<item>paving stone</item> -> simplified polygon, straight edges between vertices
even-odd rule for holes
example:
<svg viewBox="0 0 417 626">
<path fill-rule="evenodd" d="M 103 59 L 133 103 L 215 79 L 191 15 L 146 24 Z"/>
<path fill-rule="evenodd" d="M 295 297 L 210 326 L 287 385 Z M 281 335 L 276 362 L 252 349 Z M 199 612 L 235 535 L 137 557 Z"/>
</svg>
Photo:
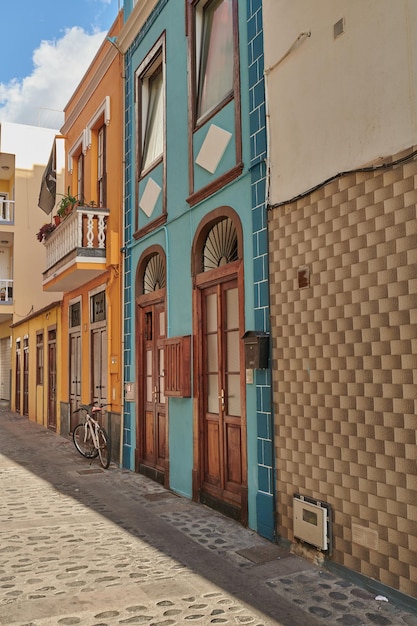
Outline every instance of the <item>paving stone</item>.
<svg viewBox="0 0 417 626">
<path fill-rule="evenodd" d="M 15 626 L 114 626 L 122 624 L 147 624 L 153 626 L 183 626 L 187 623 L 268 626 L 373 626 L 417 626 L 417 616 L 390 603 L 377 602 L 369 592 L 263 539 L 252 531 L 208 508 L 174 494 L 148 478 L 111 465 L 107 471 L 79 456 L 71 442 L 9 411 L 0 411 L 0 614 L 0 625 Z"/>
</svg>

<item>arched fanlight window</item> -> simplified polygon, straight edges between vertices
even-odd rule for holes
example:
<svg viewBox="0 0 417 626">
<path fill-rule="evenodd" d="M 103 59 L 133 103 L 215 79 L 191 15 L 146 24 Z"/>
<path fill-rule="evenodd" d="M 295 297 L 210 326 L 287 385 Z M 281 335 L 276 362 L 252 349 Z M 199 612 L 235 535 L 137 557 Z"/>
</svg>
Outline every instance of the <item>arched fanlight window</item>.
<svg viewBox="0 0 417 626">
<path fill-rule="evenodd" d="M 214 225 L 210 230 L 205 241 L 203 249 L 203 271 L 207 271 L 230 263 L 238 259 L 238 240 L 235 226 L 231 218 L 225 218 Z"/>
<path fill-rule="evenodd" d="M 163 257 L 157 253 L 152 256 L 147 263 L 145 269 L 143 276 L 143 294 L 147 294 L 166 287 L 166 280 L 165 265 Z"/>
</svg>

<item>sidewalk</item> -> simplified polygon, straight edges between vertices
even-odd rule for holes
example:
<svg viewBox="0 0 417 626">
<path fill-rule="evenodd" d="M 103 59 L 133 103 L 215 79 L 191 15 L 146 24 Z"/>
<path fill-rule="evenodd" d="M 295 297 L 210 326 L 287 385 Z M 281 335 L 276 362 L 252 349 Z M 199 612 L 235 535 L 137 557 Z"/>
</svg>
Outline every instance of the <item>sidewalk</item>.
<svg viewBox="0 0 417 626">
<path fill-rule="evenodd" d="M 0 411 L 0 625 L 33 626 L 112 626 L 122 624 L 147 624 L 151 626 L 198 624 L 309 626 L 417 626 L 417 615 L 397 607 L 389 597 L 388 602 L 376 600 L 374 595 L 263 539 L 250 530 L 206 507 L 176 495 L 144 476 L 112 466 L 104 472 L 96 460 L 91 464 L 77 453 L 72 442 L 6 410 Z"/>
</svg>

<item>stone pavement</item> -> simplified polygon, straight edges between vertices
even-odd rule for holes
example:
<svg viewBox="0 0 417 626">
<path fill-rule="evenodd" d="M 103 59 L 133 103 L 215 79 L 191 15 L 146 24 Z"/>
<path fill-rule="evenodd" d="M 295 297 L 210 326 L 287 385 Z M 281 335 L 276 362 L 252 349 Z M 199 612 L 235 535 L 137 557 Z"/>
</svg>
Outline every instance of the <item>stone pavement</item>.
<svg viewBox="0 0 417 626">
<path fill-rule="evenodd" d="M 33 626 L 111 626 L 123 624 L 146 624 L 150 626 L 172 626 L 193 623 L 205 626 L 211 624 L 267 626 L 361 626 L 417 626 L 417 613 L 398 606 L 388 597 L 388 602 L 376 600 L 375 595 L 287 551 L 204 506 L 178 496 L 143 476 L 112 466 L 104 472 L 95 460 L 91 464 L 77 453 L 71 441 L 55 434 L 8 410 L 0 410 L 0 625 Z"/>
</svg>

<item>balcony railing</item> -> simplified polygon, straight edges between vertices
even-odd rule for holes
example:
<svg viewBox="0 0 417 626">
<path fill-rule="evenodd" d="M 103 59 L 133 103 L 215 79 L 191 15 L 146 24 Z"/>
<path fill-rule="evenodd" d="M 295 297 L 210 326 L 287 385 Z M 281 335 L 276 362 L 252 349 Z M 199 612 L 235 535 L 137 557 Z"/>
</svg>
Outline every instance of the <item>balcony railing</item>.
<svg viewBox="0 0 417 626">
<path fill-rule="evenodd" d="M 75 251 L 81 256 L 97 256 L 105 258 L 106 254 L 106 223 L 109 213 L 109 209 L 103 208 L 77 207 L 67 216 L 49 236 L 44 243 L 46 250 L 46 266 L 47 270 L 54 266 L 69 254 Z"/>
<path fill-rule="evenodd" d="M 1 197 L 0 198 L 0 222 L 14 223 L 14 209 L 15 201 L 11 200 L 7 200 Z"/>
<path fill-rule="evenodd" d="M 11 304 L 13 301 L 13 279 L 0 279 L 0 305 L 5 304 Z"/>
</svg>

